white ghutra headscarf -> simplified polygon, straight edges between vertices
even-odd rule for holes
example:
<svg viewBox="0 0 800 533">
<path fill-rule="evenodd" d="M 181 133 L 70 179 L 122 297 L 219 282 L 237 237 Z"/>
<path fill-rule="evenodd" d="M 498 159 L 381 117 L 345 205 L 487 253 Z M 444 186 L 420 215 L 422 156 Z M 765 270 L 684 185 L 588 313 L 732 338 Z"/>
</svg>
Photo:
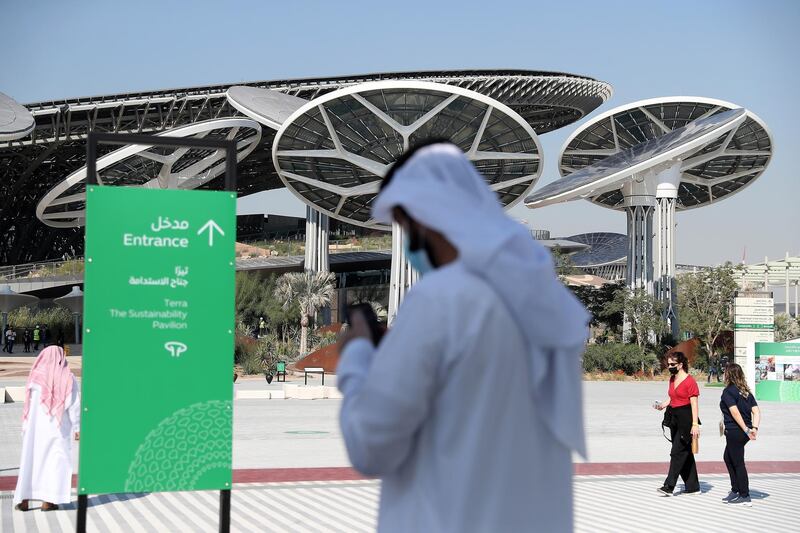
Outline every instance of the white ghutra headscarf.
<svg viewBox="0 0 800 533">
<path fill-rule="evenodd" d="M 452 143 L 437 143 L 419 149 L 396 173 L 374 202 L 371 214 L 375 220 L 387 224 L 392 222 L 392 208 L 399 205 L 415 220 L 441 233 L 458 249 L 459 259 L 470 272 L 485 280 L 509 309 L 526 341 L 532 401 L 549 430 L 564 446 L 586 456 L 582 412 L 582 374 L 580 360 L 588 333 L 589 316 L 581 304 L 556 276 L 550 253 L 533 239 L 526 228 L 506 215 L 495 194 L 465 155 Z"/>
</svg>

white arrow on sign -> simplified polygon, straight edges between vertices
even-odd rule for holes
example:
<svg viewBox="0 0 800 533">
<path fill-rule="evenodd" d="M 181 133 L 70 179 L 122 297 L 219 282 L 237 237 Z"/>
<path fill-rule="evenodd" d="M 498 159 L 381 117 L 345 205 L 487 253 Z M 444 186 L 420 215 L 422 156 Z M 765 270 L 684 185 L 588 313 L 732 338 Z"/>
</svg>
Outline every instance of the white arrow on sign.
<svg viewBox="0 0 800 533">
<path fill-rule="evenodd" d="M 199 235 L 204 231 L 208 230 L 208 242 L 209 246 L 213 246 L 213 238 L 214 230 L 218 231 L 221 236 L 225 235 L 224 231 L 220 227 L 214 220 L 210 219 L 198 230 L 197 234 Z"/>
</svg>

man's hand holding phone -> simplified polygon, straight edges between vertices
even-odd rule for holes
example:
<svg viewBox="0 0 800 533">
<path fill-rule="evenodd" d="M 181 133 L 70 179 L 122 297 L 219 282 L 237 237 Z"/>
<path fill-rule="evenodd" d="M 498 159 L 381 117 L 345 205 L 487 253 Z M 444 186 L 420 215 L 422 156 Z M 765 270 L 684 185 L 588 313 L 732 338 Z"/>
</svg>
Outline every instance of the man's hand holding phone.
<svg viewBox="0 0 800 533">
<path fill-rule="evenodd" d="M 346 321 L 349 327 L 339 336 L 338 345 L 338 349 L 340 353 L 349 341 L 358 338 L 365 338 L 370 341 L 373 345 L 377 345 L 383 333 L 383 328 L 379 323 L 377 317 L 371 307 L 367 304 L 348 305 Z"/>
</svg>

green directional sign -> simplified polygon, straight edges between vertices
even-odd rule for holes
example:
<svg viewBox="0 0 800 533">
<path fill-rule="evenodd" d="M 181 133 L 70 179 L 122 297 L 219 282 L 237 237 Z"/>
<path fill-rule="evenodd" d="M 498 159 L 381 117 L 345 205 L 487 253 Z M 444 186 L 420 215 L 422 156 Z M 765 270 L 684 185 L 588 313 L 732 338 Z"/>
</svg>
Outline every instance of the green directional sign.
<svg viewBox="0 0 800 533">
<path fill-rule="evenodd" d="M 86 196 L 86 219 L 84 325 L 81 440 L 78 490 L 80 494 L 190 490 L 231 489 L 234 298 L 236 197 L 232 192 L 168 190 L 88 185 Z"/>
</svg>

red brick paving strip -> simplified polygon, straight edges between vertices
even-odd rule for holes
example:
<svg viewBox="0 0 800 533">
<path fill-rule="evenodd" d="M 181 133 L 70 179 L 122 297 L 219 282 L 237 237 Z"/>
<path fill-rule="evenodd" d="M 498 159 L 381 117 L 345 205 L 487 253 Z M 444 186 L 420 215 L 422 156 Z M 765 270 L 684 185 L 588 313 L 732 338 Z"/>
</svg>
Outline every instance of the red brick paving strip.
<svg viewBox="0 0 800 533">
<path fill-rule="evenodd" d="M 237 469 L 233 471 L 233 483 L 265 483 L 311 481 L 338 481 L 367 479 L 350 467 L 329 467 L 324 468 Z M 614 475 L 639 475 L 666 474 L 669 466 L 666 462 L 645 462 L 641 463 L 575 463 L 575 475 L 597 475 L 601 476 Z M 749 474 L 764 474 L 775 473 L 800 474 L 800 461 L 747 461 L 747 469 Z M 698 462 L 699 474 L 725 474 L 727 471 L 723 462 Z M 0 491 L 11 491 L 15 489 L 17 476 L 0 476 Z M 73 476 L 72 486 L 76 487 L 76 476 Z"/>
</svg>

